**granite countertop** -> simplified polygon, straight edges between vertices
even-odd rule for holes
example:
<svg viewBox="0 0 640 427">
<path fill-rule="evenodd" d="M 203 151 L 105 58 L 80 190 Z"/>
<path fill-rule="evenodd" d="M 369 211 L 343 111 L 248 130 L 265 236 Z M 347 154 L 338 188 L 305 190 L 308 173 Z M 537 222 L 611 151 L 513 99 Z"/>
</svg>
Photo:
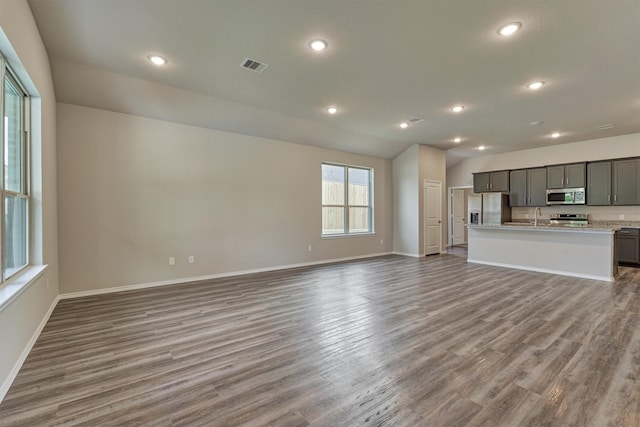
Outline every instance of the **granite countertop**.
<svg viewBox="0 0 640 427">
<path fill-rule="evenodd" d="M 580 231 L 591 232 L 614 232 L 622 228 L 640 228 L 640 221 L 604 220 L 591 220 L 587 226 L 567 226 L 549 225 L 549 219 L 543 219 L 538 221 L 538 226 L 533 226 L 533 221 L 522 219 L 502 224 L 469 224 L 468 227 L 473 228 L 506 229 L 540 231 L 549 231 L 572 232 Z"/>
<path fill-rule="evenodd" d="M 601 227 L 609 227 L 615 230 L 622 228 L 640 228 L 640 221 L 623 221 L 619 220 L 615 221 L 610 221 L 594 220 L 590 221 L 590 225 Z"/>
<path fill-rule="evenodd" d="M 514 230 L 520 231 L 547 232 L 569 232 L 573 233 L 577 232 L 590 233 L 606 233 L 611 234 L 623 227 L 613 225 L 605 226 L 597 224 L 590 224 L 586 226 L 578 226 L 574 227 L 568 226 L 552 226 L 547 223 L 549 222 L 540 223 L 535 227 L 533 223 L 523 222 L 511 222 L 513 223 L 499 224 L 490 224 L 468 225 L 469 228 L 474 229 Z"/>
</svg>

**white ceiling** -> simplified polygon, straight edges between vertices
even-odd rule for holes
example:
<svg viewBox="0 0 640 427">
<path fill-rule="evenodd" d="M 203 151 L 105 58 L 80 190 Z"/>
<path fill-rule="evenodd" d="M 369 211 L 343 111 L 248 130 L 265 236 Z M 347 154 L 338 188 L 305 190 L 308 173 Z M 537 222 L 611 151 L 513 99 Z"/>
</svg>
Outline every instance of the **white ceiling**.
<svg viewBox="0 0 640 427">
<path fill-rule="evenodd" d="M 393 158 L 411 144 L 420 143 L 448 150 L 449 163 L 464 157 L 640 132 L 640 0 L 415 0 L 28 0 L 51 59 L 56 95 L 59 101 L 241 133 L 388 158 Z M 246 56 L 270 65 L 261 75 L 244 69 L 239 65 Z M 522 29 L 509 39 L 496 34 L 499 26 L 514 21 L 522 22 Z M 320 54 L 309 49 L 308 42 L 314 38 L 326 39 L 330 47 Z M 167 57 L 169 65 L 154 67 L 146 59 L 152 52 Z M 415 116 L 425 120 L 402 131 L 398 123 Z M 537 79 L 547 82 L 539 91 L 530 91 L 524 85 Z M 338 105 L 341 111 L 332 117 L 323 110 L 330 105 Z M 457 115 L 448 110 L 456 103 L 467 107 Z M 595 126 L 614 123 L 614 129 L 598 130 Z M 556 141 L 548 136 L 555 130 L 563 133 Z M 457 135 L 464 139 L 459 145 L 451 141 Z M 475 149 L 480 144 L 488 147 L 483 153 Z"/>
</svg>

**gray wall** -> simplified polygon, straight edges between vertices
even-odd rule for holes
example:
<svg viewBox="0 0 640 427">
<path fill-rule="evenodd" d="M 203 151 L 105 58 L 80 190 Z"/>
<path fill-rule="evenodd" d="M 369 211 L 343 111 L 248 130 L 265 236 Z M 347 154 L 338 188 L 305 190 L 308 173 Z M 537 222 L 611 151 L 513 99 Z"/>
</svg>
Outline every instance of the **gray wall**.
<svg viewBox="0 0 640 427">
<path fill-rule="evenodd" d="M 392 247 L 391 161 L 308 146 L 242 135 L 60 103 L 58 107 L 58 136 L 61 293 L 85 292 L 115 287 L 162 282 L 390 252 Z M 321 165 L 323 161 L 374 168 L 375 193 L 374 198 L 375 234 L 370 236 L 321 239 Z M 168 266 L 169 256 L 176 256 L 176 266 Z M 195 264 L 187 264 L 188 255 L 195 255 Z"/>
<path fill-rule="evenodd" d="M 31 190 L 30 213 L 31 218 L 30 241 L 30 258 L 32 264 L 48 264 L 47 268 L 41 276 L 12 301 L 0 309 L 0 399 L 17 371 L 20 362 L 33 342 L 39 329 L 56 300 L 58 293 L 58 262 L 57 221 L 55 113 L 56 104 L 47 55 L 26 0 L 1 0 L 0 5 L 0 48 L 33 98 L 32 107 L 33 122 L 31 136 Z"/>
<path fill-rule="evenodd" d="M 441 252 L 445 251 L 447 235 L 447 192 L 446 171 L 446 152 L 442 150 L 423 145 L 419 145 L 419 210 L 419 246 L 421 255 L 425 253 L 424 228 L 424 193 L 423 188 L 424 180 L 431 180 L 441 182 L 442 195 L 441 202 L 441 217 L 442 221 L 440 247 Z"/>
</svg>

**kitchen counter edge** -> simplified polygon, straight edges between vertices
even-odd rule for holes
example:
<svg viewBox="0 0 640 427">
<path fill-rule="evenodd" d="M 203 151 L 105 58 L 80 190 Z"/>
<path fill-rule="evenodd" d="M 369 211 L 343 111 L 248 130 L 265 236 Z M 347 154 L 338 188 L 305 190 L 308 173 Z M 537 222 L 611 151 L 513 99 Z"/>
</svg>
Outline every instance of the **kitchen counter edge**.
<svg viewBox="0 0 640 427">
<path fill-rule="evenodd" d="M 578 232 L 587 233 L 597 233 L 612 234 L 623 227 L 613 226 L 609 226 L 605 227 L 599 226 L 571 227 L 563 227 L 543 225 L 536 226 L 528 225 L 478 224 L 480 225 L 472 224 L 465 225 L 470 229 L 489 230 L 497 230 L 506 231 L 511 230 L 515 231 L 552 232 L 565 232 L 574 233 Z"/>
</svg>

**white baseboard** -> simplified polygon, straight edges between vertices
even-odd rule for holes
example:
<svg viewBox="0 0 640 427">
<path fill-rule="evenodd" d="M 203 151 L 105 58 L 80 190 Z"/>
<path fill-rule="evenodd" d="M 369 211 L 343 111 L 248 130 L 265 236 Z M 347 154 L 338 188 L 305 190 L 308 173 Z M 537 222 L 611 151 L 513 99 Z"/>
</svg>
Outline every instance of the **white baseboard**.
<svg viewBox="0 0 640 427">
<path fill-rule="evenodd" d="M 41 322 L 22 352 L 6 379 L 0 387 L 0 403 L 3 400 L 29 354 L 54 310 L 60 299 L 59 296 L 55 298 Z"/>
<path fill-rule="evenodd" d="M 408 253 L 396 252 L 395 251 L 391 254 L 404 256 L 418 258 L 424 257 L 424 254 L 412 254 Z"/>
<path fill-rule="evenodd" d="M 525 266 L 511 264 L 499 263 L 478 260 L 468 259 L 467 262 L 480 264 L 493 266 L 523 270 L 546 273 L 567 276 L 601 281 L 612 282 L 615 280 L 614 277 L 598 276 L 582 274 L 557 270 L 548 269 Z"/>
<path fill-rule="evenodd" d="M 91 290 L 61 294 L 59 296 L 60 299 L 67 299 L 98 295 L 110 293 L 163 286 L 180 284 L 237 276 L 302 267 L 340 262 L 369 258 L 387 255 L 391 255 L 392 252 L 381 253 L 364 255 L 309 262 L 247 270 L 184 278 L 162 281 L 144 283 Z"/>
</svg>

